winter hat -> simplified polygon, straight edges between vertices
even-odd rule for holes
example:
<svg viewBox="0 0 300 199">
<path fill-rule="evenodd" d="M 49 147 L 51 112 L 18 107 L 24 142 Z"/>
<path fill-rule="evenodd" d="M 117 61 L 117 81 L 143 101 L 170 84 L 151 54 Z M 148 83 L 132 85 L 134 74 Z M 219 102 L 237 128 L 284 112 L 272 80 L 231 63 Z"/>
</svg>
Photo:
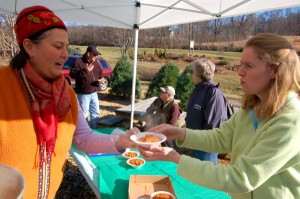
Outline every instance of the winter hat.
<svg viewBox="0 0 300 199">
<path fill-rule="evenodd" d="M 67 30 L 65 25 L 63 21 L 56 15 L 50 10 L 46 7 L 37 5 L 38 6 L 33 6 L 25 8 L 18 15 L 14 29 L 16 33 L 17 41 L 20 48 L 23 44 L 23 40 L 30 37 L 31 36 L 40 32 L 43 31 L 55 28 L 62 28 L 66 30 Z"/>
</svg>

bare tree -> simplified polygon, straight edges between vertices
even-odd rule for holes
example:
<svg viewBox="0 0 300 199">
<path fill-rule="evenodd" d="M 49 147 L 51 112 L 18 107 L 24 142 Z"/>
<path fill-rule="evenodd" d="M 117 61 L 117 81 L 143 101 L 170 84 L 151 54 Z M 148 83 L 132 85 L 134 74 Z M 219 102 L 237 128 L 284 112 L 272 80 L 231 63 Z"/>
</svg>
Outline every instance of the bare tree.
<svg viewBox="0 0 300 199">
<path fill-rule="evenodd" d="M 0 23 L 0 51 L 2 52 L 2 56 L 11 58 L 12 57 L 16 54 L 19 49 L 18 48 L 17 42 L 15 38 L 16 38 L 14 30 L 14 25 L 16 18 L 16 16 L 14 15 L 1 15 L 1 17 L 0 19 L 2 23 Z"/>
<path fill-rule="evenodd" d="M 285 16 L 287 16 L 282 18 L 281 23 L 279 28 L 280 34 L 285 35 L 299 35 L 300 33 L 300 12 L 299 8 L 297 12 L 292 12 L 292 10 L 288 8 L 284 14 Z"/>
<path fill-rule="evenodd" d="M 210 25 L 211 29 L 212 37 L 212 42 L 216 42 L 217 40 L 217 39 L 223 30 L 223 20 L 221 19 L 215 19 L 211 21 L 211 27 Z"/>
<path fill-rule="evenodd" d="M 118 28 L 114 28 L 113 33 L 113 38 L 115 38 L 111 40 L 113 45 L 119 47 L 122 55 L 127 54 L 128 54 L 129 49 L 131 48 L 134 40 L 133 30 L 122 29 Z"/>
<path fill-rule="evenodd" d="M 272 32 L 283 35 L 300 35 L 300 9 L 284 9 L 254 14 L 238 16 L 227 18 L 219 18 L 214 20 L 197 22 L 191 24 L 175 25 L 168 27 L 163 27 L 151 29 L 140 30 L 139 43 L 139 47 L 156 48 L 188 48 L 190 39 L 194 39 L 196 48 L 206 47 L 211 50 L 214 48 L 207 46 L 212 42 L 232 42 L 246 39 L 250 36 L 260 32 Z M 109 27 L 72 24 L 68 23 L 68 31 L 70 44 L 77 45 L 87 45 L 92 44 L 100 46 L 109 46 L 113 45 L 119 47 L 122 54 L 127 54 L 129 50 L 133 45 L 134 39 L 134 30 L 121 29 Z M 4 15 L 0 17 L 0 55 L 8 57 L 13 57 L 18 50 L 15 34 L 13 28 L 15 16 L 11 15 Z M 173 36 L 170 36 L 170 30 L 172 30 Z"/>
<path fill-rule="evenodd" d="M 202 21 L 204 22 L 199 22 L 194 24 L 194 29 L 193 34 L 194 32 L 194 37 L 195 41 L 200 42 L 198 43 L 202 43 L 209 42 L 209 21 Z"/>
</svg>

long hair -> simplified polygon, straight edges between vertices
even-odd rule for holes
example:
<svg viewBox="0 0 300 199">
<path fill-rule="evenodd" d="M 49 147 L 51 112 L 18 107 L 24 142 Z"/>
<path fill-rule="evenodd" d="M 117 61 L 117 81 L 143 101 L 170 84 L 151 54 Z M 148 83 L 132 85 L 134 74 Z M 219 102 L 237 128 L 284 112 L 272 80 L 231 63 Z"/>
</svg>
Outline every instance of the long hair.
<svg viewBox="0 0 300 199">
<path fill-rule="evenodd" d="M 267 66 L 275 70 L 275 78 L 271 80 L 271 83 L 266 95 L 268 97 L 262 101 L 255 95 L 249 95 L 245 94 L 243 97 L 243 102 L 242 107 L 248 110 L 255 107 L 255 113 L 256 117 L 262 119 L 271 117 L 284 105 L 287 93 L 292 90 L 300 94 L 300 63 L 299 58 L 296 52 L 292 47 L 290 43 L 283 37 L 279 35 L 271 33 L 262 33 L 254 36 L 247 41 L 245 48 L 250 47 L 254 49 L 261 59 L 267 62 Z"/>
</svg>

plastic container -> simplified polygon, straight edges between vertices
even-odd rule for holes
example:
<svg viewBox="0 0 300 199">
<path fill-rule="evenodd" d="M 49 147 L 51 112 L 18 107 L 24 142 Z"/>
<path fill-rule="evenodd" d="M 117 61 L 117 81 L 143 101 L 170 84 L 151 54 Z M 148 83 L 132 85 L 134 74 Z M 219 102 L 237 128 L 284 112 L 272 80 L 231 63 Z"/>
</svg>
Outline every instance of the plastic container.
<svg viewBox="0 0 300 199">
<path fill-rule="evenodd" d="M 25 186 L 25 181 L 21 173 L 17 171 L 17 170 L 10 167 L 4 165 L 0 165 L 0 198 L 11 199 L 22 199 L 23 197 Z"/>
</svg>

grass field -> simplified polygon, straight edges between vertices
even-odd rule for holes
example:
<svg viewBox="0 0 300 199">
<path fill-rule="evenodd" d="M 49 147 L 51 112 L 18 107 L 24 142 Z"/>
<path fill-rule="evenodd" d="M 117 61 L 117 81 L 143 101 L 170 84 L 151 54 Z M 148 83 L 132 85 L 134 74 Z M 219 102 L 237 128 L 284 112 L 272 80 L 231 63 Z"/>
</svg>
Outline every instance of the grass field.
<svg viewBox="0 0 300 199">
<path fill-rule="evenodd" d="M 187 61 L 183 59 L 170 60 L 164 59 L 158 59 L 154 61 L 144 60 L 139 59 L 137 63 L 137 72 L 141 80 L 146 81 L 150 81 L 159 70 L 163 66 L 168 62 L 174 62 L 180 69 L 180 71 L 184 71 L 185 67 L 190 65 L 190 61 Z M 234 70 L 227 69 L 227 66 L 217 66 L 217 71 L 214 78 L 215 82 L 220 83 L 220 86 L 226 95 L 236 98 L 240 98 L 242 94 L 239 84 L 239 78 Z M 191 56 L 195 58 L 204 56 L 210 59 L 215 63 L 219 61 L 218 58 L 221 57 L 229 61 L 228 67 L 235 67 L 239 61 L 241 53 L 233 52 L 204 51 L 199 50 L 195 50 Z M 113 69 L 121 56 L 119 48 L 115 47 L 105 47 L 99 46 L 98 49 L 101 53 L 101 56 L 108 60 Z M 167 53 L 182 55 L 189 58 L 189 50 L 177 49 L 167 49 Z M 143 55 L 145 51 L 148 56 L 154 54 L 154 49 L 150 48 L 138 48 L 138 54 Z M 86 50 L 87 46 L 79 46 L 71 45 L 70 48 L 79 48 L 79 53 L 83 54 Z M 0 56 L 0 65 L 8 65 L 9 59 L 1 58 Z"/>
<path fill-rule="evenodd" d="M 193 56 L 202 56 L 204 55 L 208 57 L 223 57 L 233 59 L 240 59 L 240 57 L 241 53 L 237 52 L 229 52 L 211 51 L 197 50 L 193 50 L 195 51 L 191 51 Z M 98 48 L 102 55 L 101 56 L 105 58 L 111 62 L 112 66 L 114 66 L 117 62 L 121 55 L 119 48 L 115 47 L 106 47 L 98 46 Z M 167 49 L 167 53 L 184 54 L 188 55 L 189 54 L 189 50 L 185 49 Z M 147 54 L 154 54 L 155 49 L 151 48 L 139 48 L 138 50 L 138 54 L 142 54 L 146 51 Z M 76 47 L 80 49 L 80 53 L 84 53 L 87 47 L 88 46 L 80 46 L 70 45 L 70 48 L 76 48 Z"/>
<path fill-rule="evenodd" d="M 217 66 L 217 71 L 214 78 L 215 82 L 220 83 L 221 88 L 226 95 L 235 98 L 240 98 L 242 94 L 239 84 L 239 78 L 234 70 L 227 69 L 227 66 Z M 165 63 L 169 61 L 173 62 L 183 71 L 186 66 L 190 65 L 190 62 L 180 59 L 175 60 L 171 60 L 159 59 L 155 61 L 151 61 L 143 60 L 139 59 L 137 63 L 137 72 L 141 80 L 150 81 L 155 74 Z M 241 53 L 235 52 L 226 52 L 208 51 L 194 50 L 192 56 L 195 57 L 199 57 L 204 56 L 210 59 L 216 63 L 219 57 L 223 57 L 225 59 L 229 61 L 228 67 L 235 67 L 239 61 Z M 101 56 L 107 59 L 110 63 L 113 68 L 121 56 L 119 48 L 113 47 L 101 47 L 97 47 L 101 53 Z M 177 54 L 182 55 L 188 56 L 190 50 L 174 49 L 167 49 L 167 53 Z M 145 51 L 147 55 L 154 54 L 154 49 L 150 48 L 138 48 L 138 55 L 143 55 Z M 84 53 L 86 49 L 86 46 L 69 46 L 72 48 L 78 47 L 80 49 L 80 53 Z"/>
</svg>

